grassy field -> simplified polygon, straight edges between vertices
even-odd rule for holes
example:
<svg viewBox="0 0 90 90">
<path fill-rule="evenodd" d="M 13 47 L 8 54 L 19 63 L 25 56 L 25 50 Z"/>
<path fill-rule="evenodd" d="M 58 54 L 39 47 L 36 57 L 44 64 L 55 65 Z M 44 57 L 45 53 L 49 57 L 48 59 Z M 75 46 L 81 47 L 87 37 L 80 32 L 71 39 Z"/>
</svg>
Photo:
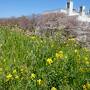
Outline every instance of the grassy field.
<svg viewBox="0 0 90 90">
<path fill-rule="evenodd" d="M 56 37 L 54 38 L 48 37 L 48 38 L 36 36 L 30 36 L 26 35 L 22 32 L 13 31 L 8 28 L 3 27 L 1 28 L 0 29 L 0 90 L 90 90 L 90 52 L 87 48 L 83 48 L 76 42 L 74 38 L 71 38 L 65 41 L 62 40 L 60 36 L 61 35 L 56 35 Z"/>
</svg>

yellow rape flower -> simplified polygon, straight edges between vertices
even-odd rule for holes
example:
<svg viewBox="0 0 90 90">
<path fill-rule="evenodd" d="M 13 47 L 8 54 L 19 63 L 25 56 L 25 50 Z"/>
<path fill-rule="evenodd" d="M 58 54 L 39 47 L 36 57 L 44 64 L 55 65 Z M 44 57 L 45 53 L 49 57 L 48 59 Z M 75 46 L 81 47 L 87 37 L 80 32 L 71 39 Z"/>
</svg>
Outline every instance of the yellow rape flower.
<svg viewBox="0 0 90 90">
<path fill-rule="evenodd" d="M 87 89 L 89 89 L 90 90 L 90 83 L 87 83 L 86 85 Z"/>
<path fill-rule="evenodd" d="M 16 62 L 16 59 L 14 59 L 14 62 Z"/>
<path fill-rule="evenodd" d="M 31 75 L 31 79 L 34 79 L 36 76 L 33 72 Z"/>
<path fill-rule="evenodd" d="M 54 45 L 54 44 L 52 44 L 51 46 L 53 49 Z"/>
<path fill-rule="evenodd" d="M 89 65 L 90 64 L 89 61 L 84 62 L 87 64 L 85 65 Z"/>
<path fill-rule="evenodd" d="M 62 51 L 58 51 L 60 52 L 56 53 L 56 58 L 61 59 L 64 57 L 63 52 Z"/>
<path fill-rule="evenodd" d="M 2 60 L 5 62 L 6 62 L 6 59 Z"/>
<path fill-rule="evenodd" d="M 69 41 L 75 41 L 75 38 L 71 38 L 69 39 L 67 40 Z"/>
<path fill-rule="evenodd" d="M 0 44 L 0 47 L 2 47 L 2 44 Z"/>
<path fill-rule="evenodd" d="M 86 85 L 83 85 L 83 90 L 87 90 Z"/>
<path fill-rule="evenodd" d="M 88 52 L 88 48 L 84 47 L 86 48 L 83 48 L 84 51 Z"/>
<path fill-rule="evenodd" d="M 19 79 L 19 76 L 17 75 L 16 74 L 15 79 Z"/>
<path fill-rule="evenodd" d="M 68 59 L 68 56 L 66 54 L 65 59 Z"/>
<path fill-rule="evenodd" d="M 86 60 L 88 60 L 88 57 L 83 58 Z"/>
<path fill-rule="evenodd" d="M 21 68 L 21 72 L 25 71 L 23 70 L 25 69 Z"/>
<path fill-rule="evenodd" d="M 8 80 L 12 79 L 12 75 L 10 74 L 9 74 L 6 76 L 7 80 Z"/>
<path fill-rule="evenodd" d="M 20 70 L 22 74 L 24 71 L 24 69 L 22 68 Z"/>
<path fill-rule="evenodd" d="M 37 84 L 40 85 L 42 84 L 42 80 L 40 78 L 38 81 L 37 79 Z"/>
<path fill-rule="evenodd" d="M 37 37 L 33 36 L 30 38 L 34 40 L 34 39 Z"/>
<path fill-rule="evenodd" d="M 52 87 L 51 90 L 58 90 L 54 87 Z"/>
<path fill-rule="evenodd" d="M 53 62 L 54 61 L 50 58 L 47 59 L 47 64 L 52 64 Z"/>
<path fill-rule="evenodd" d="M 17 72 L 15 68 L 13 71 L 13 74 L 16 74 Z"/>
<path fill-rule="evenodd" d="M 74 52 L 77 53 L 78 51 L 76 48 Z"/>
</svg>

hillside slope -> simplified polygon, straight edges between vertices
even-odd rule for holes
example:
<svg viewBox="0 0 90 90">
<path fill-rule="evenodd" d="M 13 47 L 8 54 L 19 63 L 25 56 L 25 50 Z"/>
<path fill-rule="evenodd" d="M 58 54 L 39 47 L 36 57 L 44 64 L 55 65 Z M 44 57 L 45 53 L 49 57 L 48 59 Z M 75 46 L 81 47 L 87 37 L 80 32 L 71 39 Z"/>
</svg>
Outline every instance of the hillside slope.
<svg viewBox="0 0 90 90">
<path fill-rule="evenodd" d="M 76 42 L 74 38 L 69 38 L 68 40 L 64 41 L 60 33 L 57 33 L 53 39 L 53 37 L 43 38 L 39 36 L 28 36 L 24 34 L 24 33 L 20 31 L 20 32 L 10 30 L 8 27 L 3 27 L 1 28 L 0 29 L 0 90 L 72 90 L 90 90 L 90 51 L 87 50 L 87 48 L 83 48 Z"/>
</svg>

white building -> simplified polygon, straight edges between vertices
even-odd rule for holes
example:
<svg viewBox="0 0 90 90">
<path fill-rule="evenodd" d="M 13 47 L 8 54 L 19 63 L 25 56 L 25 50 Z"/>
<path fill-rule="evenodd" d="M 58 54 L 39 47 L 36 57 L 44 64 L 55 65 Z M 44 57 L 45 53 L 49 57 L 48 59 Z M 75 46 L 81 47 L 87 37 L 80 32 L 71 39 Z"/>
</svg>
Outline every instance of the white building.
<svg viewBox="0 0 90 90">
<path fill-rule="evenodd" d="M 74 10 L 73 5 L 73 0 L 67 0 L 66 10 L 68 15 L 70 16 L 77 15 L 79 14 Z"/>
<path fill-rule="evenodd" d="M 90 22 L 90 16 L 85 13 L 85 6 L 81 6 L 80 9 L 78 19 L 80 21 L 86 22 Z"/>
<path fill-rule="evenodd" d="M 78 12 L 74 11 L 73 4 L 73 0 L 67 0 L 67 15 L 71 16 L 74 15 L 78 15 L 78 18 L 76 18 L 80 21 L 86 22 L 90 22 L 90 18 L 87 14 L 86 16 L 85 10 L 85 6 L 80 6 L 80 11 Z"/>
<path fill-rule="evenodd" d="M 49 11 L 43 13 L 43 14 L 56 13 L 64 13 L 68 15 L 69 16 L 78 16 L 77 19 L 78 20 L 84 22 L 90 22 L 90 15 L 87 15 L 85 12 L 85 6 L 80 6 L 80 10 L 78 11 L 75 10 L 73 6 L 73 0 L 67 0 L 66 9 L 62 9 Z"/>
</svg>

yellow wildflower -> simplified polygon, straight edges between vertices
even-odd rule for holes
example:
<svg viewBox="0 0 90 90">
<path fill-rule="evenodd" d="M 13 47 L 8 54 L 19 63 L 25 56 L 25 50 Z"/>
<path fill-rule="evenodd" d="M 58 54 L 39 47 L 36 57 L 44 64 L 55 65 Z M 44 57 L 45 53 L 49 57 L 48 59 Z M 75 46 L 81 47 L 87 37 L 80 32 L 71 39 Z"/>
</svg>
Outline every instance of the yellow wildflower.
<svg viewBox="0 0 90 90">
<path fill-rule="evenodd" d="M 6 59 L 2 60 L 5 62 L 6 62 Z"/>
<path fill-rule="evenodd" d="M 63 52 L 62 51 L 58 51 L 60 52 L 56 53 L 56 58 L 61 59 L 64 57 Z"/>
<path fill-rule="evenodd" d="M 42 84 L 42 80 L 40 78 L 38 81 L 37 79 L 37 84 L 40 85 Z"/>
<path fill-rule="evenodd" d="M 16 62 L 16 59 L 14 59 L 14 62 Z"/>
<path fill-rule="evenodd" d="M 58 90 L 54 87 L 52 87 L 51 90 Z"/>
<path fill-rule="evenodd" d="M 33 36 L 30 38 L 34 40 L 34 39 L 37 37 Z"/>
<path fill-rule="evenodd" d="M 83 85 L 83 90 L 87 90 L 86 85 Z"/>
<path fill-rule="evenodd" d="M 2 47 L 2 44 L 0 44 L 0 47 Z"/>
<path fill-rule="evenodd" d="M 22 68 L 20 70 L 22 74 L 24 71 L 24 69 Z"/>
<path fill-rule="evenodd" d="M 89 61 L 84 62 L 87 64 L 85 65 L 89 65 Z"/>
<path fill-rule="evenodd" d="M 17 73 L 16 68 L 14 71 L 13 69 L 13 74 L 16 74 Z"/>
<path fill-rule="evenodd" d="M 69 57 L 66 55 L 65 58 L 66 59 Z"/>
<path fill-rule="evenodd" d="M 88 48 L 84 47 L 86 48 L 83 48 L 84 51 L 88 52 Z"/>
<path fill-rule="evenodd" d="M 19 76 L 17 75 L 16 74 L 15 79 L 19 79 Z"/>
<path fill-rule="evenodd" d="M 47 64 L 52 64 L 53 62 L 51 58 L 48 58 L 47 60 Z"/>
<path fill-rule="evenodd" d="M 86 85 L 87 89 L 89 89 L 90 90 L 90 83 L 87 83 Z"/>
<path fill-rule="evenodd" d="M 36 76 L 33 72 L 31 75 L 31 79 L 34 79 Z"/>
<path fill-rule="evenodd" d="M 76 48 L 74 52 L 77 53 L 78 51 Z"/>
<path fill-rule="evenodd" d="M 71 38 L 69 39 L 67 40 L 69 41 L 75 41 L 75 38 Z"/>
<path fill-rule="evenodd" d="M 5 77 L 9 80 L 10 79 L 12 79 L 12 75 L 10 74 L 9 74 Z"/>
<path fill-rule="evenodd" d="M 83 58 L 86 60 L 88 60 L 88 57 Z"/>
<path fill-rule="evenodd" d="M 21 69 L 21 73 L 22 72 L 25 70 Z"/>
</svg>

